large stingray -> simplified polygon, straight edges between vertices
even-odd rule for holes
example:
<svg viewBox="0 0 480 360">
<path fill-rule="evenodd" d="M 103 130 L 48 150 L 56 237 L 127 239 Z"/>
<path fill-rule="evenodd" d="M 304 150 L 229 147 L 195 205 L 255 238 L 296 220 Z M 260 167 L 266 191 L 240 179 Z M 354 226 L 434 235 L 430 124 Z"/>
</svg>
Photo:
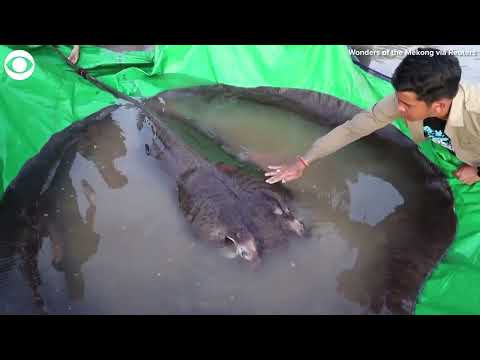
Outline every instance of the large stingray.
<svg viewBox="0 0 480 360">
<path fill-rule="evenodd" d="M 22 262 L 36 305 L 44 311 L 44 302 L 39 293 L 40 279 L 37 260 L 44 236 L 50 238 L 53 251 L 51 263 L 56 270 L 64 272 L 70 298 L 79 299 L 83 298 L 84 286 L 81 266 L 96 252 L 100 236 L 93 230 L 96 207 L 95 192 L 85 179 L 81 179 L 81 188 L 75 189 L 71 172 L 77 153 L 93 161 L 105 181 L 111 189 L 120 188 L 128 182 L 127 178 L 114 168 L 113 160 L 128 152 L 122 140 L 123 136 L 111 118 L 111 113 L 119 107 L 113 106 L 101 111 L 53 136 L 38 155 L 27 163 L 19 175 L 7 190 L 0 209 L 1 246 L 9 251 L 4 256 L 10 267 L 3 270 L 9 271 L 16 253 L 22 255 Z M 238 257 L 258 266 L 266 251 L 285 244 L 292 237 L 304 237 L 304 226 L 295 216 L 290 204 L 291 200 L 287 191 L 279 186 L 268 185 L 264 181 L 261 173 L 252 168 L 242 168 L 209 160 L 206 156 L 196 152 L 175 133 L 162 124 L 164 115 L 151 112 L 149 117 L 138 116 L 137 129 L 146 134 L 145 155 L 159 160 L 156 165 L 164 170 L 159 175 L 168 176 L 175 185 L 178 196 L 178 205 L 197 238 L 222 250 L 229 257 Z M 89 204 L 84 221 L 78 206 L 79 191 L 83 193 Z M 97 143 L 102 148 L 107 147 L 109 134 L 113 139 L 114 147 L 96 153 Z M 211 147 L 218 146 L 211 142 Z"/>
</svg>

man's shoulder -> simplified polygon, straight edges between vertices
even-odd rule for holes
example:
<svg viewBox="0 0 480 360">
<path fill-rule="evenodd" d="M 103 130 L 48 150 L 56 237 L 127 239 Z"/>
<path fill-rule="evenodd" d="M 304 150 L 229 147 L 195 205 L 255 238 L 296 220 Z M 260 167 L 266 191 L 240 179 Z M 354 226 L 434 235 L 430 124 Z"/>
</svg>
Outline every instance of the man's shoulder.
<svg viewBox="0 0 480 360">
<path fill-rule="evenodd" d="M 372 107 L 372 113 L 379 112 L 384 116 L 388 116 L 386 117 L 393 118 L 399 116 L 397 102 L 396 98 L 395 93 L 386 96 L 381 99 Z"/>
<path fill-rule="evenodd" d="M 480 84 L 461 81 L 459 91 L 461 91 L 464 98 L 464 104 L 467 111 L 475 113 L 480 115 Z"/>
</svg>

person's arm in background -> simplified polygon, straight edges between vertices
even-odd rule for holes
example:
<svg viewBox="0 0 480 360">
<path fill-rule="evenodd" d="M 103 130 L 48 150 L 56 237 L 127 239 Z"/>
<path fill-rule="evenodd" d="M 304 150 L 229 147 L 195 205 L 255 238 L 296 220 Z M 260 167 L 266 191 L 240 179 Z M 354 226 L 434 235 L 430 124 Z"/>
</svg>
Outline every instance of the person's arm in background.
<svg viewBox="0 0 480 360">
<path fill-rule="evenodd" d="M 68 60 L 75 64 L 78 62 L 80 54 L 80 45 L 74 45 L 68 58 Z"/>
</svg>

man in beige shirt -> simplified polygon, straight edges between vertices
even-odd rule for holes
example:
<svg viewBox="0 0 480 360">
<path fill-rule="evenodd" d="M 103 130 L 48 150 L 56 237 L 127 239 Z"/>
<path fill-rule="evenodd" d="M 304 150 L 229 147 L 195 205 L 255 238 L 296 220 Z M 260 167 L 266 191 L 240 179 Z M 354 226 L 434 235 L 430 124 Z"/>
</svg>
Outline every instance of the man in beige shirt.
<svg viewBox="0 0 480 360">
<path fill-rule="evenodd" d="M 272 171 L 265 173 L 267 183 L 287 182 L 300 178 L 307 167 L 314 161 L 328 155 L 353 142 L 389 124 L 397 118 L 403 118 L 410 129 L 413 140 L 418 144 L 429 138 L 443 146 L 456 155 L 463 163 L 453 175 L 466 184 L 471 185 L 480 181 L 480 88 L 460 83 L 461 69 L 457 58 L 432 48 L 419 48 L 412 54 L 405 57 L 393 73 L 392 82 L 395 93 L 382 99 L 369 111 L 360 112 L 350 120 L 335 128 L 325 135 L 316 140 L 306 154 L 298 157 L 294 163 L 278 166 L 268 166 Z"/>
</svg>

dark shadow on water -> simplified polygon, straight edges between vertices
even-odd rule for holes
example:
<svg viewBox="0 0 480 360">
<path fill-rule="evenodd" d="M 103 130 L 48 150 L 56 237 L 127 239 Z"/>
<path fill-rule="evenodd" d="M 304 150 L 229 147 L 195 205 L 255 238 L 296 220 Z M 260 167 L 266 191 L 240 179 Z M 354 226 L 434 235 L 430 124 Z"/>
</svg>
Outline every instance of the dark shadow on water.
<svg viewBox="0 0 480 360">
<path fill-rule="evenodd" d="M 38 257 L 44 238 L 50 242 L 51 250 L 51 265 L 56 271 L 64 274 L 68 298 L 74 302 L 84 298 L 85 284 L 82 267 L 97 251 L 101 236 L 94 231 L 96 211 L 96 192 L 86 179 L 81 179 L 79 187 L 75 187 L 71 172 L 78 153 L 93 164 L 109 188 L 116 189 L 123 187 L 128 183 L 128 178 L 115 168 L 114 160 L 126 155 L 125 139 L 120 128 L 111 118 L 110 112 L 113 108 L 93 116 L 80 127 L 65 130 L 58 134 L 54 142 L 56 146 L 46 146 L 35 161 L 40 164 L 46 159 L 56 165 L 50 169 L 41 189 L 33 199 L 25 199 L 25 194 L 12 190 L 18 185 L 14 182 L 8 191 L 0 208 L 2 213 L 1 220 L 2 236 L 0 248 L 6 250 L 1 257 L 9 266 L 0 269 L 3 274 L 11 270 L 17 260 L 28 285 L 32 290 L 34 306 L 42 313 L 48 312 L 45 302 L 42 298 L 39 289 L 42 282 L 39 270 Z M 32 176 L 19 185 L 24 188 L 31 184 L 31 189 L 38 189 L 38 178 Z M 78 199 L 82 195 L 88 204 L 84 217 L 80 212 Z M 103 151 L 95 150 L 101 146 Z"/>
</svg>

